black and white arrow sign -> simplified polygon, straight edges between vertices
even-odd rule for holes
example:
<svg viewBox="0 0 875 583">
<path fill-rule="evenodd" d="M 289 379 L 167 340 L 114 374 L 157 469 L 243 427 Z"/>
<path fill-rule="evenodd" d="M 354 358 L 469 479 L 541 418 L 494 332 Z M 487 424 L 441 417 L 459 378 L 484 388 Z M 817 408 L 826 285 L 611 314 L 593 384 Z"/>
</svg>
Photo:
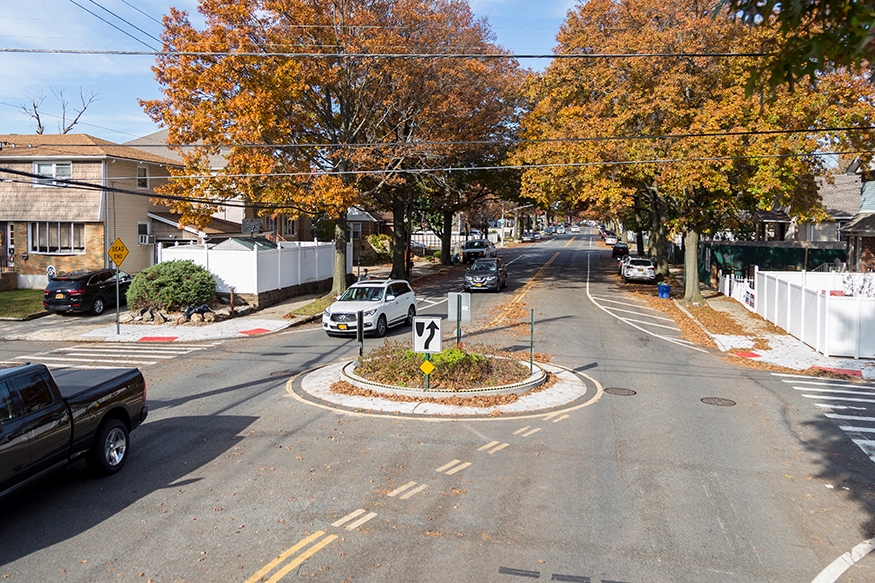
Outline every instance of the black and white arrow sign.
<svg viewBox="0 0 875 583">
<path fill-rule="evenodd" d="M 441 340 L 441 317 L 424 317 L 418 316 L 414 318 L 413 327 L 413 346 L 414 352 L 421 353 L 439 353 L 442 351 Z"/>
</svg>

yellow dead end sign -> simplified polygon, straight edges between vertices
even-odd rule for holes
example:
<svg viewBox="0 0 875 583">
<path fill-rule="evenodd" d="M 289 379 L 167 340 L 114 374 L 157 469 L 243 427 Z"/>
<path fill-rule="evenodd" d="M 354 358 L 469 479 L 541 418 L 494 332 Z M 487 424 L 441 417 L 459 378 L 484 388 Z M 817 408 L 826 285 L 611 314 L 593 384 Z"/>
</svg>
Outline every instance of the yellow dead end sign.
<svg viewBox="0 0 875 583">
<path fill-rule="evenodd" d="M 430 361 L 427 360 L 422 363 L 419 368 L 423 371 L 424 374 L 429 375 L 433 371 L 435 367 Z"/>
<path fill-rule="evenodd" d="M 110 247 L 107 253 L 109 257 L 115 264 L 117 268 L 119 268 L 127 256 L 129 251 L 120 238 L 117 238 Z"/>
</svg>

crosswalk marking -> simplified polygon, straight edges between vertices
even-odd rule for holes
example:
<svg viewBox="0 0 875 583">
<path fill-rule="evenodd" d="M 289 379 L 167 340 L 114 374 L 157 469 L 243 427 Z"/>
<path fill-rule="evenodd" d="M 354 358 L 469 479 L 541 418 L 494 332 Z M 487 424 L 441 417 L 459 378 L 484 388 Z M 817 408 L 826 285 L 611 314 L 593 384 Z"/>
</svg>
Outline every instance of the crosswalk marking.
<svg viewBox="0 0 875 583">
<path fill-rule="evenodd" d="M 139 343 L 101 343 L 58 348 L 48 352 L 18 356 L 0 364 L 9 365 L 17 365 L 27 362 L 39 362 L 55 368 L 69 368 L 92 369 L 154 365 L 159 362 L 196 352 L 207 350 L 219 345 L 219 343 L 185 344 L 177 344 L 161 346 L 153 344 L 146 345 Z"/>
<path fill-rule="evenodd" d="M 448 475 L 454 474 L 472 465 L 471 461 L 462 463 L 461 460 L 454 460 L 435 470 L 435 471 L 444 473 Z"/>
<path fill-rule="evenodd" d="M 875 439 L 870 439 L 875 432 L 875 397 L 875 386 L 868 383 L 851 384 L 846 381 L 834 381 L 827 379 L 797 375 L 773 373 L 774 376 L 781 377 L 782 382 L 788 384 L 804 398 L 816 401 L 815 405 L 824 411 L 824 416 L 836 422 L 837 427 L 847 435 L 869 458 L 875 461 Z M 833 412 L 846 410 L 848 414 Z M 859 410 L 862 414 L 849 414 Z"/>
</svg>

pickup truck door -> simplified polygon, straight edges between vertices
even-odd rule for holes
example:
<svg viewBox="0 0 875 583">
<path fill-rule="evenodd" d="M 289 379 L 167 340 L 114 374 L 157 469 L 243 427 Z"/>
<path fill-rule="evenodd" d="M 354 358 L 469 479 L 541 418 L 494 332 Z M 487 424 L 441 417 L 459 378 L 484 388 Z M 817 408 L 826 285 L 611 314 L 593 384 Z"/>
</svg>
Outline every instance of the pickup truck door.
<svg viewBox="0 0 875 583">
<path fill-rule="evenodd" d="M 23 409 L 24 430 L 28 432 L 28 439 L 30 455 L 30 466 L 28 474 L 33 475 L 60 463 L 66 462 L 69 456 L 72 439 L 72 423 L 67 406 L 55 388 L 53 381 L 48 380 L 39 370 L 11 378 L 12 389 L 17 392 Z"/>
<path fill-rule="evenodd" d="M 26 423 L 21 414 L 21 409 L 16 396 L 5 381 L 0 381 L 0 493 L 9 488 L 22 478 L 27 470 L 30 462 L 28 445 L 27 432 L 25 428 Z"/>
</svg>

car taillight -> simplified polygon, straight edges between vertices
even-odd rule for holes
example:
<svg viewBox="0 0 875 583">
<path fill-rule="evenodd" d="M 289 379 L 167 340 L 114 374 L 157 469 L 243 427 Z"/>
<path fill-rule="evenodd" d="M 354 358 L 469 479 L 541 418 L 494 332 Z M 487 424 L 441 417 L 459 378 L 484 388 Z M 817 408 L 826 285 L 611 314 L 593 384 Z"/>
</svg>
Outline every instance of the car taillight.
<svg viewBox="0 0 875 583">
<path fill-rule="evenodd" d="M 69 295 L 72 296 L 77 295 L 81 295 L 85 293 L 85 289 L 78 289 L 74 290 L 69 290 Z"/>
</svg>

